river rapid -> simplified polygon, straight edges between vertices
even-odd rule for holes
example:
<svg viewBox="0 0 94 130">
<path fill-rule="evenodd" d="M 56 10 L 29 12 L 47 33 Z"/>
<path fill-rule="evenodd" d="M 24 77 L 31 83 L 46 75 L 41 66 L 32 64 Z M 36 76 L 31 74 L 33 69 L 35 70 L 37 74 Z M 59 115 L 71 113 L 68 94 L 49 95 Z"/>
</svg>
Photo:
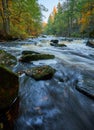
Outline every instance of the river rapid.
<svg viewBox="0 0 94 130">
<path fill-rule="evenodd" d="M 89 47 L 85 45 L 85 40 L 81 39 L 76 39 L 70 42 L 68 41 L 61 40 L 61 38 L 56 38 L 60 40 L 60 44 L 63 43 L 67 45 L 67 47 L 55 47 L 50 45 L 50 41 L 53 37 L 48 38 L 28 39 L 24 41 L 17 42 L 5 43 L 0 44 L 0 48 L 5 50 L 16 56 L 18 60 L 23 50 L 30 50 L 42 53 L 52 54 L 55 55 L 55 59 L 34 61 L 30 63 L 22 63 L 18 61 L 17 65 L 13 68 L 13 71 L 16 72 L 26 70 L 33 67 L 38 66 L 45 65 L 49 65 L 56 69 L 56 73 L 55 74 L 51 80 L 43 80 L 37 81 L 23 73 L 19 76 L 19 83 L 20 81 L 19 90 L 19 95 L 20 99 L 19 108 L 19 115 L 17 119 L 14 124 L 15 130 L 93 130 L 94 128 L 94 48 Z M 80 87 L 82 91 L 78 91 Z"/>
</svg>

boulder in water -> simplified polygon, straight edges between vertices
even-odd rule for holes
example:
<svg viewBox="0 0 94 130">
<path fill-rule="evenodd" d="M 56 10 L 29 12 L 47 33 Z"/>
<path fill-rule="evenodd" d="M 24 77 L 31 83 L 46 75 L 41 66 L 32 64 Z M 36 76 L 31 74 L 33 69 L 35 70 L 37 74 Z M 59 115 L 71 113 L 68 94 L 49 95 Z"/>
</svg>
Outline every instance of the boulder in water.
<svg viewBox="0 0 94 130">
<path fill-rule="evenodd" d="M 53 43 L 58 44 L 59 40 L 55 39 L 54 39 L 49 42 Z"/>
<path fill-rule="evenodd" d="M 55 58 L 55 56 L 50 54 L 26 54 L 28 55 L 24 55 L 18 60 L 22 62 L 27 62 L 34 61 L 47 59 L 51 59 Z"/>
<path fill-rule="evenodd" d="M 0 66 L 0 112 L 10 106 L 11 106 L 15 99 L 17 98 L 18 94 L 18 88 L 19 84 L 18 80 L 18 76 L 14 73 L 4 67 Z"/>
<path fill-rule="evenodd" d="M 66 47 L 66 45 L 64 44 L 58 44 L 59 41 L 57 40 L 51 40 L 50 43 L 51 46 L 60 47 Z"/>
<path fill-rule="evenodd" d="M 66 47 L 66 45 L 64 44 L 62 44 L 50 43 L 51 46 L 60 47 Z"/>
<path fill-rule="evenodd" d="M 94 42 L 92 41 L 87 41 L 86 46 L 88 46 L 94 48 Z"/>
<path fill-rule="evenodd" d="M 34 51 L 24 50 L 23 52 L 22 50 L 22 55 L 33 54 L 41 54 L 39 53 Z"/>
<path fill-rule="evenodd" d="M 80 84 L 78 83 L 76 87 L 77 90 L 83 94 L 89 97 L 90 98 L 94 99 L 94 76 L 92 74 L 88 73 L 88 74 L 84 72 L 83 79 L 83 80 L 82 84 Z"/>
<path fill-rule="evenodd" d="M 0 51 L 0 65 L 3 65 L 7 67 L 14 67 L 12 66 L 16 65 L 17 61 L 16 57 L 12 55 L 11 54 L 6 52 L 7 51 L 1 50 Z"/>
<path fill-rule="evenodd" d="M 94 88 L 92 88 L 92 89 L 86 86 L 87 87 L 82 86 L 84 87 L 76 86 L 76 88 L 78 91 L 92 99 L 94 99 Z"/>
<path fill-rule="evenodd" d="M 54 70 L 51 66 L 45 65 L 44 66 L 34 67 L 32 69 L 25 72 L 26 74 L 27 75 L 35 79 L 36 80 L 47 80 L 52 78 L 55 72 L 55 68 Z"/>
</svg>

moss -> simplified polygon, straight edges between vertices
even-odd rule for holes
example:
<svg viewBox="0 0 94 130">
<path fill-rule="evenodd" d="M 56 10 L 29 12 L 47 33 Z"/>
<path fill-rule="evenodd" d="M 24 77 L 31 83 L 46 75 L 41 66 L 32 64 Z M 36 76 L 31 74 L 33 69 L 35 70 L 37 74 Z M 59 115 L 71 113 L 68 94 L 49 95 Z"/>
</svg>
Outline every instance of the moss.
<svg viewBox="0 0 94 130">
<path fill-rule="evenodd" d="M 54 55 L 46 54 L 27 54 L 29 55 L 25 55 L 20 58 L 20 61 L 24 62 L 37 61 L 38 60 L 51 59 L 55 58 L 55 56 Z"/>
<path fill-rule="evenodd" d="M 62 44 L 50 43 L 51 46 L 60 47 L 66 47 L 66 45 L 64 44 Z"/>
<path fill-rule="evenodd" d="M 15 64 L 16 66 L 17 60 L 15 57 L 16 56 L 10 55 L 12 54 L 5 52 L 7 51 L 1 50 L 0 51 L 0 65 L 6 66 L 9 67 L 13 67 Z"/>
<path fill-rule="evenodd" d="M 33 54 L 41 54 L 39 53 L 34 51 L 24 50 L 26 51 L 22 51 L 22 55 Z"/>
<path fill-rule="evenodd" d="M 25 73 L 29 76 L 30 76 L 36 80 L 44 80 L 51 79 L 53 76 L 55 72 L 55 68 L 54 70 L 51 66 L 45 65 L 44 66 L 34 67 L 30 70 Z"/>
<path fill-rule="evenodd" d="M 0 66 L 0 109 L 2 109 L 10 105 L 14 100 L 17 96 L 19 83 L 18 80 L 18 76 L 9 70 L 4 67 Z"/>
<path fill-rule="evenodd" d="M 68 47 L 64 44 L 58 44 L 57 48 L 58 47 Z"/>
</svg>

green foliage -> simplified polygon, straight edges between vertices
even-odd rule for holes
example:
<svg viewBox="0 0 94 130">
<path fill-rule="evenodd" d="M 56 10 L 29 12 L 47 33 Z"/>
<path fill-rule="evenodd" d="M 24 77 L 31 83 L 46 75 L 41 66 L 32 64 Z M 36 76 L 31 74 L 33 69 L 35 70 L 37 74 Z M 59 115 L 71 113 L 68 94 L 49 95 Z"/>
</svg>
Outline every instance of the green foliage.
<svg viewBox="0 0 94 130">
<path fill-rule="evenodd" d="M 38 35 L 41 31 L 41 10 L 39 5 L 37 1 L 38 0 L 13 0 L 15 1 L 9 0 L 3 0 L 5 1 L 1 0 L 4 2 L 0 2 L 0 14 L 1 12 L 0 19 L 1 19 L 0 26 L 0 30 L 5 34 L 6 32 L 6 36 L 9 35 L 13 36 L 14 37 L 26 37 L 30 35 Z M 4 5 L 8 4 L 7 5 L 7 6 Z M 3 12 L 6 11 L 6 13 Z M 2 27 L 4 28 L 1 28 Z"/>
<path fill-rule="evenodd" d="M 62 36 L 76 36 L 74 37 L 87 36 L 94 37 L 94 17 L 93 19 L 94 15 L 94 2 L 91 0 L 68 0 L 66 1 L 62 4 L 58 3 L 57 7 L 57 11 L 53 17 L 53 18 L 52 22 L 50 16 L 46 27 L 44 30 L 45 33 L 48 34 L 52 34 Z M 52 13 L 51 16 L 53 13 L 52 11 Z"/>
</svg>

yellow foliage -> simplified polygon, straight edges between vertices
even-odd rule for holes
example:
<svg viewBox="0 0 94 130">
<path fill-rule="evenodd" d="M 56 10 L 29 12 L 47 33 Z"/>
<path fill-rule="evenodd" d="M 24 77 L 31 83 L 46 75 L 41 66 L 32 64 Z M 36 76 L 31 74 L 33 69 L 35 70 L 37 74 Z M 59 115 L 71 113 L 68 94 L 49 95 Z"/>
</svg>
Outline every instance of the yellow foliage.
<svg viewBox="0 0 94 130">
<path fill-rule="evenodd" d="M 94 14 L 94 8 L 93 5 L 94 7 L 94 3 L 86 2 L 88 3 L 85 3 L 84 7 L 83 5 L 83 10 L 81 20 L 80 18 L 79 22 L 81 25 L 81 31 L 82 31 L 89 26 L 91 21 L 93 18 L 92 18 Z M 93 7 L 93 8 L 92 8 L 92 7 Z"/>
<path fill-rule="evenodd" d="M 43 22 L 42 25 L 44 27 L 46 27 L 47 23 L 45 22 Z"/>
<path fill-rule="evenodd" d="M 56 15 L 57 11 L 57 9 L 54 5 L 53 11 L 53 15 Z"/>
</svg>

